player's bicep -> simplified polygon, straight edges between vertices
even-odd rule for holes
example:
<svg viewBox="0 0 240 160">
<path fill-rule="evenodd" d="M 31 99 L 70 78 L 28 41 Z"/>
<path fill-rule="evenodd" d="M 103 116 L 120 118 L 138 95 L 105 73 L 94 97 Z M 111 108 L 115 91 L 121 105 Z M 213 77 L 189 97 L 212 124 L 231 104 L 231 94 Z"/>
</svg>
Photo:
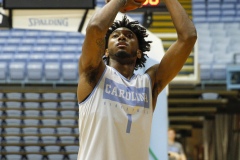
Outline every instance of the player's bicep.
<svg viewBox="0 0 240 160">
<path fill-rule="evenodd" d="M 176 76 L 183 66 L 192 50 L 194 43 L 189 42 L 189 43 L 182 41 L 177 41 L 168 49 L 160 63 L 156 74 L 156 79 L 155 83 L 158 83 L 158 92 L 159 92 Z"/>
<path fill-rule="evenodd" d="M 86 35 L 82 48 L 82 52 L 79 63 L 79 67 L 80 71 L 82 71 L 86 70 L 89 66 L 98 68 L 97 67 L 102 63 L 102 56 L 104 55 L 105 49 L 105 39 L 103 35 L 104 34 L 98 34 L 98 31 L 97 31 L 93 29 L 92 30 L 88 30 L 88 31 L 86 34 Z"/>
</svg>

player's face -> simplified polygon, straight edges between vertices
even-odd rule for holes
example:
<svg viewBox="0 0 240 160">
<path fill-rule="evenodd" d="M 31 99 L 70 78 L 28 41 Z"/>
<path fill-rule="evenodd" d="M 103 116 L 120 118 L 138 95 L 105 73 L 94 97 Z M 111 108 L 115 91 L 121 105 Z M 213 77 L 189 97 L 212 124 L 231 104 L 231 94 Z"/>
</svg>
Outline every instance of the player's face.
<svg viewBox="0 0 240 160">
<path fill-rule="evenodd" d="M 121 58 L 123 59 L 137 57 L 137 53 L 139 49 L 138 42 L 138 40 L 136 36 L 132 31 L 127 28 L 122 27 L 124 28 L 119 28 L 117 29 L 110 35 L 108 43 L 108 53 L 110 57 L 111 58 L 115 59 L 116 58 Z"/>
</svg>

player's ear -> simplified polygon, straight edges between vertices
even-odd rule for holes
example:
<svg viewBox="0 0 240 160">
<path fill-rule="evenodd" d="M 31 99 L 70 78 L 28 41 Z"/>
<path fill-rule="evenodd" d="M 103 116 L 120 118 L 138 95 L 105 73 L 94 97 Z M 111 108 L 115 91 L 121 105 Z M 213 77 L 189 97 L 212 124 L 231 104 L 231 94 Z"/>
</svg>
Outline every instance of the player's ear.
<svg viewBox="0 0 240 160">
<path fill-rule="evenodd" d="M 142 51 L 139 49 L 137 51 L 137 58 L 141 59 L 142 55 Z"/>
</svg>

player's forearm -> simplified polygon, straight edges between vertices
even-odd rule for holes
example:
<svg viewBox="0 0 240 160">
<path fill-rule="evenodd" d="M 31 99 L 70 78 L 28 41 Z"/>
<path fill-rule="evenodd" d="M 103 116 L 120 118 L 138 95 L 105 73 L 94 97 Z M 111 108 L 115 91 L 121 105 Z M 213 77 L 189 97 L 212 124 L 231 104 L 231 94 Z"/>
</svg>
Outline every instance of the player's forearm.
<svg viewBox="0 0 240 160">
<path fill-rule="evenodd" d="M 103 35 L 105 35 L 107 31 L 112 24 L 117 14 L 121 8 L 125 5 L 127 0 L 112 0 L 105 5 L 105 6 L 95 13 L 95 14 L 91 19 L 88 25 L 88 28 L 95 28 L 99 30 Z"/>
<path fill-rule="evenodd" d="M 188 15 L 185 10 L 178 1 L 179 0 L 164 0 L 165 3 L 167 7 L 168 11 L 169 11 L 172 18 L 173 23 L 176 29 L 178 36 L 178 38 L 185 39 L 183 40 L 187 39 L 192 38 L 196 39 L 196 30 L 191 20 L 190 20 Z"/>
</svg>

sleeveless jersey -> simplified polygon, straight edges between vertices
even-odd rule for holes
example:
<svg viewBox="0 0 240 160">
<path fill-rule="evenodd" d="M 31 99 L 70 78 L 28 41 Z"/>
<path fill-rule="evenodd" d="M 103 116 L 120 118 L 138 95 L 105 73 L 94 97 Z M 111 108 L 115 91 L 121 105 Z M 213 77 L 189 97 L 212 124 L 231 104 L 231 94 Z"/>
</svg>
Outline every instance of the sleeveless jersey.
<svg viewBox="0 0 240 160">
<path fill-rule="evenodd" d="M 152 109 L 152 96 L 151 81 L 148 74 L 139 75 L 135 75 L 129 80 L 122 76 L 118 71 L 111 67 L 107 66 L 97 85 L 87 99 L 83 102 L 79 104 L 79 137 L 80 145 L 78 155 L 78 160 L 145 160 L 149 159 L 149 152 L 150 136 L 153 112 Z"/>
</svg>

